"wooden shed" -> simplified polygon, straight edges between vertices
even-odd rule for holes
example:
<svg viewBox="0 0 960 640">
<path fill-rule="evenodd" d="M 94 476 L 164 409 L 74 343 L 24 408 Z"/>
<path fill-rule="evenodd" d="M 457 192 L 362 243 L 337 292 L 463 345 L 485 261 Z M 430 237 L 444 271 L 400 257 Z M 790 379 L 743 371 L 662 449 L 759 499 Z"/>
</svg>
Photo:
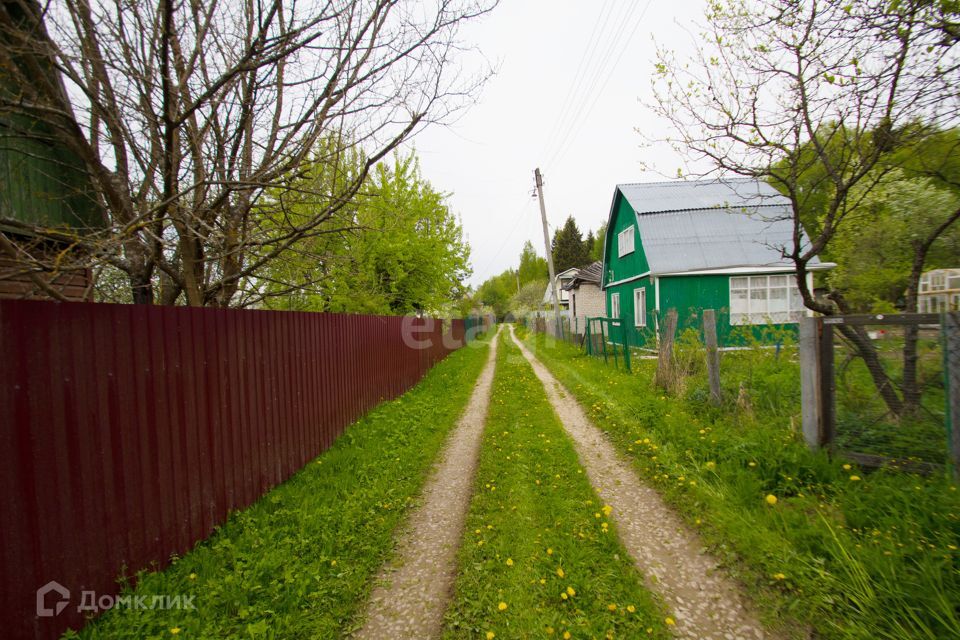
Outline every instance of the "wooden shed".
<svg viewBox="0 0 960 640">
<path fill-rule="evenodd" d="M 0 69 L 0 231 L 18 250 L 15 256 L 9 250 L 0 252 L 0 298 L 39 298 L 50 297 L 35 283 L 38 276 L 67 299 L 89 298 L 91 271 L 86 268 L 71 268 L 70 246 L 32 234 L 30 227 L 66 230 L 79 234 L 103 227 L 103 222 L 81 161 L 59 144 L 52 126 L 31 116 L 28 109 L 18 106 L 25 102 L 13 75 Z M 40 7 L 35 2 L 7 8 L 24 21 L 38 21 Z M 38 66 L 49 70 L 50 80 L 64 91 L 59 77 L 47 60 L 41 60 Z M 15 64 L 22 64 L 29 51 L 12 57 Z M 4 37 L 0 33 L 0 46 L 4 46 Z M 64 265 L 58 269 L 50 269 L 50 265 Z M 31 16 L 25 7 L 36 11 Z"/>
</svg>

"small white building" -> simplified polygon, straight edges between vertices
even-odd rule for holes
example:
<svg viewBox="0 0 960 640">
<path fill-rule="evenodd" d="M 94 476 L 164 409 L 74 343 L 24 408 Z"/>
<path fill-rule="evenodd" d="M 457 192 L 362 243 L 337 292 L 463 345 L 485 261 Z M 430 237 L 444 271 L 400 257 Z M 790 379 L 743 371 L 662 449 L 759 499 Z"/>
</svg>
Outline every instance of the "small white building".
<svg viewBox="0 0 960 640">
<path fill-rule="evenodd" d="M 571 330 L 581 335 L 585 332 L 586 321 L 587 317 L 605 317 L 605 297 L 600 287 L 602 275 L 602 261 L 597 261 L 587 266 L 577 270 L 573 276 L 563 288 L 569 299 L 569 310 L 571 326 Z"/>
<path fill-rule="evenodd" d="M 575 268 L 570 268 L 556 275 L 557 289 L 559 298 L 558 301 L 562 312 L 568 311 L 569 306 L 569 294 L 563 287 L 570 282 L 578 270 Z M 552 310 L 552 296 L 551 287 L 548 281 L 543 298 L 542 304 L 550 310 Z"/>
<path fill-rule="evenodd" d="M 923 313 L 938 313 L 948 311 L 960 311 L 960 269 L 937 269 L 923 273 L 920 280 L 918 295 L 918 312 Z"/>
</svg>

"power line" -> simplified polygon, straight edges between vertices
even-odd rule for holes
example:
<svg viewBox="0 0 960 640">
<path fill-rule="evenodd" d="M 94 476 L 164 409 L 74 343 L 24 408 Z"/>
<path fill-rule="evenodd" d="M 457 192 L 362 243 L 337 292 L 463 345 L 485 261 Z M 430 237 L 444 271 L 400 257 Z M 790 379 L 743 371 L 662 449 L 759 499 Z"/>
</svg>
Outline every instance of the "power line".
<svg viewBox="0 0 960 640">
<path fill-rule="evenodd" d="M 614 62 L 604 74 L 595 75 L 592 83 L 583 100 L 571 125 L 567 130 L 557 148 L 544 164 L 549 165 L 555 160 L 561 159 L 566 150 L 566 145 L 572 134 L 580 128 L 592 112 L 632 41 L 652 1 L 648 0 L 636 21 L 632 29 L 620 48 L 619 53 Z M 621 28 L 605 52 L 613 53 L 614 45 L 619 39 L 630 21 L 625 19 L 621 24 Z M 598 91 L 593 91 L 602 76 L 603 79 Z M 589 106 L 584 112 L 583 110 L 589 100 Z M 634 10 L 637 5 L 633 5 Z"/>
<path fill-rule="evenodd" d="M 606 24 L 612 12 L 607 10 L 614 6 L 609 0 L 607 0 L 601 8 L 593 27 L 584 53 L 581 57 L 576 71 L 561 104 L 561 111 L 547 139 L 546 147 L 541 150 L 541 156 L 545 154 L 556 134 L 562 131 L 561 126 L 569 114 L 570 106 L 573 102 L 572 98 L 576 95 L 575 91 L 586 77 L 585 72 L 592 63 L 595 49 L 600 40 L 599 35 L 606 30 Z"/>
<path fill-rule="evenodd" d="M 628 16 L 635 10 L 635 5 L 627 4 L 623 13 L 619 13 L 619 7 L 614 3 L 604 6 L 611 9 L 606 15 L 601 11 L 602 24 L 596 38 L 589 43 L 587 52 L 582 61 L 586 61 L 583 74 L 575 78 L 568 92 L 568 99 L 565 99 L 560 118 L 555 129 L 560 134 L 570 129 L 589 94 L 589 87 L 595 83 L 598 76 L 602 74 L 606 63 L 609 59 L 608 51 L 617 41 Z M 548 150 L 556 151 L 556 136 L 551 135 L 547 146 Z"/>
</svg>

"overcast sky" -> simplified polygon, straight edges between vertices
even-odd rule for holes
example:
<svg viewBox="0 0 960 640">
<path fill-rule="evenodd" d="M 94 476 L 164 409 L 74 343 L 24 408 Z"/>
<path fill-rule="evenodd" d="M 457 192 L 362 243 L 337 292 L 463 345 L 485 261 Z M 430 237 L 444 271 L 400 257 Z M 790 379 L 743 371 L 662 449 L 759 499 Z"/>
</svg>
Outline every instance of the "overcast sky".
<svg viewBox="0 0 960 640">
<path fill-rule="evenodd" d="M 472 250 L 473 286 L 515 264 L 525 240 L 531 240 L 542 256 L 543 240 L 537 201 L 531 197 L 534 168 L 539 166 L 544 175 L 546 208 L 551 231 L 572 214 L 584 234 L 605 221 L 616 183 L 658 180 L 675 174 L 682 161 L 667 148 L 648 148 L 637 130 L 656 132 L 666 126 L 642 105 L 651 101 L 650 79 L 655 57 L 655 42 L 681 52 L 690 50 L 703 15 L 704 0 L 504 0 L 492 14 L 462 33 L 499 69 L 474 105 L 451 127 L 429 127 L 414 139 L 425 177 L 438 189 L 451 194 L 449 204 L 461 219 Z M 642 163 L 655 169 L 643 171 Z"/>
</svg>

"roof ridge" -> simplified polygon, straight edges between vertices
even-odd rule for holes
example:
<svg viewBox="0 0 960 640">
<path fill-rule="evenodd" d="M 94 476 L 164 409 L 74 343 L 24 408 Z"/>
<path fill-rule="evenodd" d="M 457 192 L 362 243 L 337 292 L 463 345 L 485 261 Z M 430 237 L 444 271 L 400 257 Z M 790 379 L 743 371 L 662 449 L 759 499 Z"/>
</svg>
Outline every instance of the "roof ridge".
<svg viewBox="0 0 960 640">
<path fill-rule="evenodd" d="M 699 207 L 691 207 L 672 209 L 665 209 L 652 211 L 634 212 L 637 216 L 668 213 L 678 213 L 696 211 L 709 211 L 729 209 L 754 209 L 768 207 L 783 207 L 788 206 L 788 203 L 770 203 L 766 204 L 747 204 L 723 206 Z"/>
<path fill-rule="evenodd" d="M 722 179 L 718 178 L 707 178 L 691 180 L 680 179 L 645 182 L 635 182 L 617 183 L 616 187 L 625 186 L 639 186 L 673 184 L 680 184 L 715 183 L 748 182 L 765 182 L 759 179 L 740 176 L 739 177 Z"/>
</svg>

